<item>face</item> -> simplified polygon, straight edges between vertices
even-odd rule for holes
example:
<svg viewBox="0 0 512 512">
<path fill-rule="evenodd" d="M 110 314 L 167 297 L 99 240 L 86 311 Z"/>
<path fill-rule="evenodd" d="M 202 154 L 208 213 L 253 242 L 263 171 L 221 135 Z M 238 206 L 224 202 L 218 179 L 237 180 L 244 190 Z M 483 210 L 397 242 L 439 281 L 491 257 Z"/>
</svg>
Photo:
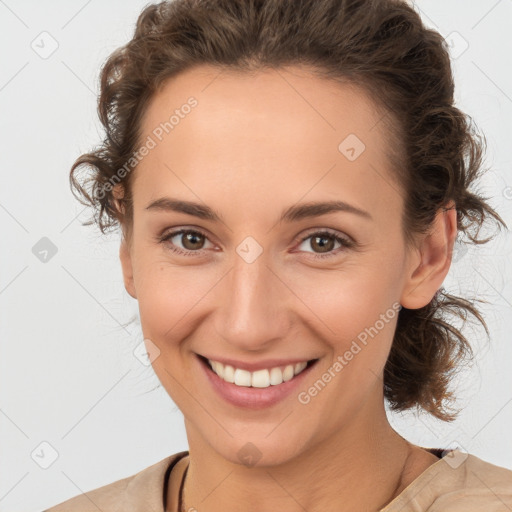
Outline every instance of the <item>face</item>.
<svg viewBox="0 0 512 512">
<path fill-rule="evenodd" d="M 170 79 L 153 98 L 143 118 L 141 140 L 152 146 L 133 172 L 133 236 L 120 249 L 126 288 L 139 302 L 142 331 L 151 354 L 157 346 L 160 354 L 151 362 L 158 378 L 184 415 L 190 443 L 203 444 L 229 460 L 237 462 L 244 450 L 257 450 L 260 464 L 275 464 L 292 459 L 339 432 L 353 430 L 356 412 L 363 410 L 367 423 L 382 413 L 382 374 L 395 330 L 399 307 L 421 291 L 426 304 L 430 292 L 408 278 L 420 259 L 406 249 L 401 226 L 403 200 L 387 157 L 387 128 L 370 99 L 359 90 L 326 81 L 297 68 L 244 75 L 201 66 Z M 232 384 L 214 374 L 202 358 L 227 363 L 218 369 Z M 338 208 L 306 208 L 314 203 L 336 203 Z M 312 360 L 304 370 L 290 379 L 290 364 L 295 372 Z M 276 384 L 264 387 L 271 376 Z M 165 124 L 176 110 L 171 126 Z"/>
</svg>

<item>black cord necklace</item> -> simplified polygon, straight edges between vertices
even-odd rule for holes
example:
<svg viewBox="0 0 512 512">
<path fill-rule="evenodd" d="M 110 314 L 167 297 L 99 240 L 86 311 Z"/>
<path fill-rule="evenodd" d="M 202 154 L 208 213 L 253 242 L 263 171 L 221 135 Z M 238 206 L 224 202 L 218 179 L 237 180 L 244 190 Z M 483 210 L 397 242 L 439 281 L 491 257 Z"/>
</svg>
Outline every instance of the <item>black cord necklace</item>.
<svg viewBox="0 0 512 512">
<path fill-rule="evenodd" d="M 189 465 L 187 465 L 183 475 L 179 490 L 178 508 L 178 512 L 186 512 L 183 501 L 183 493 L 186 476 L 188 471 Z M 411 454 L 411 448 L 409 443 L 407 449 L 407 454 L 400 474 L 399 479 L 394 491 L 393 491 L 391 500 L 388 500 L 387 504 L 395 498 L 396 493 L 402 482 L 403 474 L 408 460 Z"/>
<path fill-rule="evenodd" d="M 179 490 L 178 508 L 178 512 L 185 512 L 183 501 L 183 493 L 184 485 L 189 466 L 188 464 L 183 475 Z"/>
</svg>

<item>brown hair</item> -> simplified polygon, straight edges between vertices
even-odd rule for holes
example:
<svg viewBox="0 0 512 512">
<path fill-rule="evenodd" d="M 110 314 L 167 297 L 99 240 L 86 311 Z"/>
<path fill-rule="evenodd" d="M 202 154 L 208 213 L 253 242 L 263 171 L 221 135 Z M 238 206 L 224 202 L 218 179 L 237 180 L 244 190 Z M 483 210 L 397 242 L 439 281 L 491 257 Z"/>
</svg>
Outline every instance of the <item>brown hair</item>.
<svg viewBox="0 0 512 512">
<path fill-rule="evenodd" d="M 301 64 L 324 78 L 353 85 L 368 93 L 389 124 L 388 131 L 396 180 L 404 194 L 403 231 L 407 244 L 414 243 L 415 235 L 428 233 L 438 210 L 454 200 L 459 233 L 477 245 L 492 239 L 478 239 L 479 230 L 489 215 L 500 228 L 507 225 L 481 196 L 469 190 L 480 175 L 485 141 L 475 130 L 471 119 L 454 106 L 454 84 L 447 46 L 439 33 L 424 26 L 418 13 L 403 0 L 175 0 L 146 6 L 138 18 L 133 38 L 111 54 L 102 69 L 98 110 L 106 135 L 100 148 L 78 158 L 72 167 L 70 177 L 73 193 L 82 203 L 93 207 L 93 219 L 83 225 L 97 223 L 103 232 L 120 224 L 129 239 L 132 222 L 131 183 L 134 172 L 119 172 L 133 156 L 140 143 L 141 120 L 150 99 L 166 79 L 198 64 L 211 64 L 221 69 L 248 72 Z M 470 313 L 481 322 L 489 336 L 486 324 L 472 301 L 445 293 L 442 287 L 427 306 L 417 309 L 401 309 L 391 350 L 384 371 L 384 395 L 393 410 L 403 410 L 416 406 L 445 421 L 452 421 L 457 414 L 447 405 L 455 399 L 448 389 L 451 378 L 464 359 L 473 355 L 468 339 L 447 320 L 450 314 L 465 320 Z M 117 202 L 111 186 L 119 182 L 124 195 Z M 81 182 L 76 172 L 84 163 L 89 173 Z"/>
</svg>

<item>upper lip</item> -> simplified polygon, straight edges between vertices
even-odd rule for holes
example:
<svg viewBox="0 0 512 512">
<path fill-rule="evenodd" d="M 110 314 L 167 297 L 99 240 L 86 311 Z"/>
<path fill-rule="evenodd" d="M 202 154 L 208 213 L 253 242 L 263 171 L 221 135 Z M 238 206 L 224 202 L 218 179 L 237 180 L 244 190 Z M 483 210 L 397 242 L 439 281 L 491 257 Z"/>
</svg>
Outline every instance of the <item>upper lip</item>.
<svg viewBox="0 0 512 512">
<path fill-rule="evenodd" d="M 220 362 L 224 365 L 230 365 L 236 368 L 243 369 L 251 372 L 263 369 L 270 369 L 276 367 L 281 367 L 289 365 L 294 365 L 301 362 L 307 362 L 317 358 L 310 358 L 276 359 L 267 359 L 255 362 L 246 362 L 228 358 L 198 354 L 200 356 L 211 360 Z"/>
</svg>

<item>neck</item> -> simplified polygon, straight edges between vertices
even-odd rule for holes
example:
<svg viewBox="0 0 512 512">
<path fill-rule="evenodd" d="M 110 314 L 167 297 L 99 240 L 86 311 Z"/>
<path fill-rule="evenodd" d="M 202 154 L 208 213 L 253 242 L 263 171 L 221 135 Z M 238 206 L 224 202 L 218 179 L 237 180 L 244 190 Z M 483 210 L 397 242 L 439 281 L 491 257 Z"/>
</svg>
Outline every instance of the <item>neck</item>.
<svg viewBox="0 0 512 512">
<path fill-rule="evenodd" d="M 411 455 L 421 450 L 409 443 L 395 432 L 389 424 L 383 406 L 377 418 L 368 419 L 363 411 L 348 425 L 283 463 L 277 465 L 249 467 L 231 462 L 217 453 L 191 425 L 187 425 L 187 434 L 189 441 L 189 465 L 183 490 L 183 510 L 206 509 L 210 512 L 235 512 L 242 508 L 248 512 L 276 509 L 286 512 L 343 511 L 379 510 L 392 500 L 427 466 L 437 459 L 424 452 L 429 461 L 420 468 L 417 456 L 416 463 L 412 463 Z"/>
</svg>

